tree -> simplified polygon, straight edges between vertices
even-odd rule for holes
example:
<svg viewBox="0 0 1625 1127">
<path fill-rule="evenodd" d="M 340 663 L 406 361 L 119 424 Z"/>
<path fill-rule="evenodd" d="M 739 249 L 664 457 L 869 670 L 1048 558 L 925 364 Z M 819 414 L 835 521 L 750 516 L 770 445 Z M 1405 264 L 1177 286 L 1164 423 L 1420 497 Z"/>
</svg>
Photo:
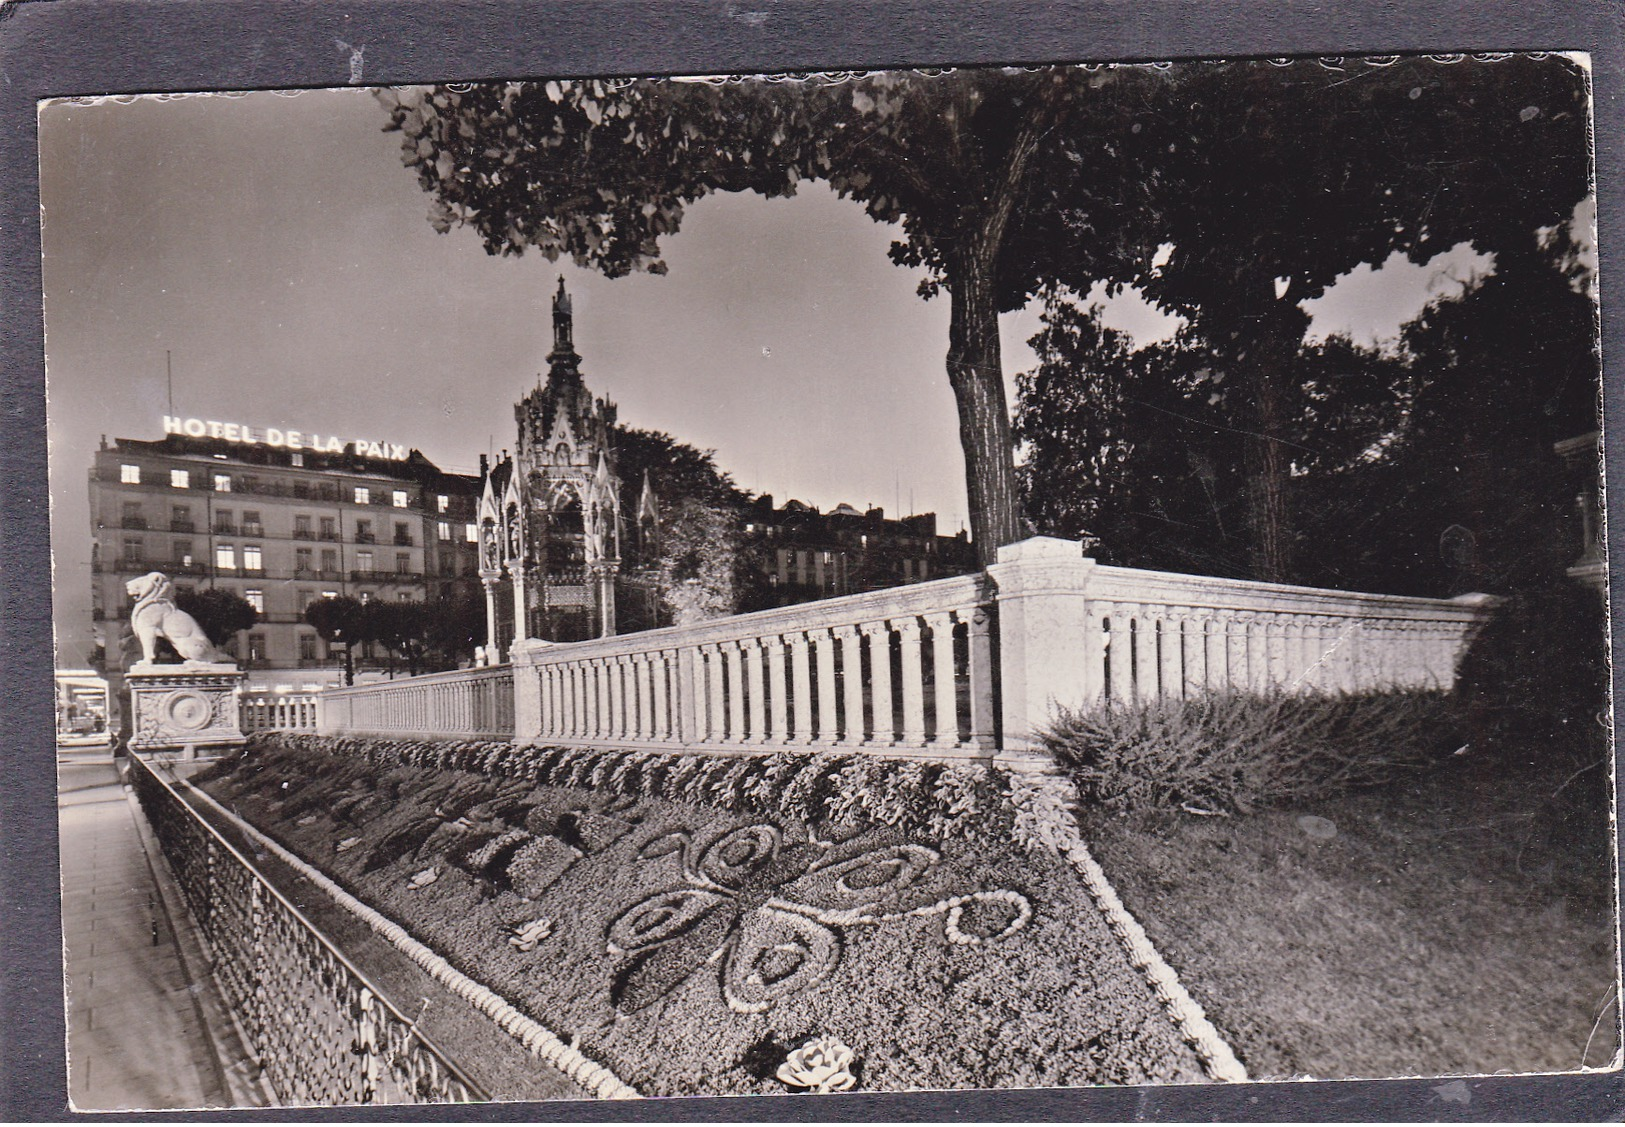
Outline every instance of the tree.
<svg viewBox="0 0 1625 1127">
<path fill-rule="evenodd" d="M 313 627 L 328 645 L 341 644 L 345 646 L 345 684 L 353 684 L 353 648 L 366 640 L 363 624 L 365 604 L 349 596 L 316 599 L 306 607 L 303 615 L 305 622 Z"/>
<path fill-rule="evenodd" d="M 743 548 L 741 527 L 738 510 L 702 498 L 685 496 L 673 506 L 663 527 L 661 549 L 657 563 L 661 598 L 676 626 L 737 613 L 742 589 L 740 570 L 749 566 Z"/>
<path fill-rule="evenodd" d="M 1131 340 L 1101 325 L 1099 307 L 1083 307 L 1062 292 L 1051 292 L 1046 299 L 1043 330 L 1031 341 L 1041 363 L 1018 377 L 1016 432 L 1028 449 L 1021 473 L 1028 514 L 1041 531 L 1098 541 L 1093 550 L 1104 562 L 1207 574 L 1246 575 L 1252 571 L 1251 502 L 1244 452 L 1249 420 L 1246 398 L 1226 394 L 1226 372 L 1217 365 L 1201 334 L 1188 328 L 1170 341 L 1136 351 Z M 1280 434 L 1292 451 L 1295 485 L 1321 502 L 1307 510 L 1299 532 L 1312 547 L 1300 555 L 1298 571 L 1321 579 L 1318 524 L 1343 520 L 1360 499 L 1348 478 L 1402 423 L 1410 392 L 1409 369 L 1396 359 L 1336 339 L 1301 349 L 1294 361 L 1295 378 L 1286 386 L 1291 423 Z"/>
<path fill-rule="evenodd" d="M 409 675 L 416 676 L 423 666 L 428 652 L 427 636 L 429 619 L 424 604 L 415 602 L 375 600 L 364 605 L 362 618 L 371 639 L 384 645 L 388 654 L 389 672 L 393 678 L 395 655 L 399 654 L 406 660 Z"/>
<path fill-rule="evenodd" d="M 194 617 L 210 641 L 222 647 L 239 632 L 250 628 L 259 621 L 259 612 L 241 596 L 223 587 L 178 593 L 175 601 L 177 607 Z"/>
<path fill-rule="evenodd" d="M 1063 202 L 1043 214 L 1049 237 L 1034 240 L 1035 271 L 1085 292 L 1098 277 L 1136 286 L 1153 301 L 1185 316 L 1223 384 L 1215 389 L 1246 432 L 1241 454 L 1247 481 L 1252 574 L 1281 581 L 1299 574 L 1294 557 L 1302 532 L 1292 494 L 1303 473 L 1292 437 L 1297 374 L 1307 317 L 1302 307 L 1358 264 L 1383 262 L 1395 250 L 1420 263 L 1465 241 L 1495 254 L 1527 244 L 1537 229 L 1562 222 L 1587 192 L 1588 87 L 1582 69 L 1563 57 L 1514 56 L 1478 59 L 1316 60 L 1188 64 L 1167 69 L 1165 85 L 1124 118 L 1101 123 L 1125 181 L 1099 190 L 1112 198 L 1114 220 L 1136 236 L 1106 240 L 1120 260 L 1101 252 L 1101 206 L 1096 196 Z"/>
<path fill-rule="evenodd" d="M 733 81 L 586 81 L 513 82 L 380 93 L 402 138 L 403 159 L 433 198 L 431 220 L 439 231 L 463 223 L 477 230 L 490 254 L 517 254 L 533 246 L 552 261 L 562 255 L 613 278 L 637 271 L 664 273 L 659 240 L 677 231 L 687 205 L 716 191 L 753 191 L 770 198 L 792 195 L 801 181 L 823 180 L 841 196 L 859 201 L 874 220 L 901 225 L 903 237 L 891 250 L 896 263 L 925 269 L 924 297 L 946 290 L 951 305 L 946 371 L 958 407 L 972 535 L 983 563 L 1020 534 L 1014 468 L 997 328 L 998 312 L 1019 307 L 1036 284 L 1028 219 L 1060 199 L 1085 195 L 1084 175 L 1109 166 L 1088 113 L 1120 114 L 1134 101 L 1127 87 L 1155 83 L 1153 72 L 1134 68 L 1051 67 Z"/>
</svg>

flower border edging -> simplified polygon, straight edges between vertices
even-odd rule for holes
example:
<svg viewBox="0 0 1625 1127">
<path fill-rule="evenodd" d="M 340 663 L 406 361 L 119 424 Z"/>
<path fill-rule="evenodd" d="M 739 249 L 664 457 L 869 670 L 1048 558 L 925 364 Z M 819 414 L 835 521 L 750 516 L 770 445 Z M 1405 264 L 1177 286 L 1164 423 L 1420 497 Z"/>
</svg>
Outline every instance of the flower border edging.
<svg viewBox="0 0 1625 1127">
<path fill-rule="evenodd" d="M 613 1099 L 642 1098 L 640 1093 L 522 1012 L 501 996 L 455 969 L 441 956 L 411 936 L 397 924 L 343 890 L 335 882 L 202 791 L 182 781 L 182 785 L 267 848 L 419 965 L 425 972 L 488 1017 L 532 1053 L 598 1098 Z"/>
<path fill-rule="evenodd" d="M 1123 904 L 1100 865 L 1091 855 L 1069 811 L 1077 796 L 1070 781 L 1050 775 L 1033 775 L 1013 771 L 1010 776 L 1009 798 L 1017 810 L 1015 837 L 1027 848 L 1051 847 L 1078 870 L 1095 902 L 1136 967 L 1214 1079 L 1231 1082 L 1248 1081 L 1247 1071 L 1199 1004 L 1186 991 L 1172 967 L 1158 953 L 1143 928 Z"/>
</svg>

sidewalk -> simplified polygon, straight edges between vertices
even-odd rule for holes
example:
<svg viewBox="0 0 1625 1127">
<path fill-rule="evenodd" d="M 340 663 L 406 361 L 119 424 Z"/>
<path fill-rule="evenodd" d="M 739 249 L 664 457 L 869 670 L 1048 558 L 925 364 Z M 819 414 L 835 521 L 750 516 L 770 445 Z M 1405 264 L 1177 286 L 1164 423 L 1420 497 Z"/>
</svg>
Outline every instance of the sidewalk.
<svg viewBox="0 0 1625 1127">
<path fill-rule="evenodd" d="M 168 904 L 159 880 L 169 881 L 167 871 L 155 875 L 137 822 L 138 814 L 107 751 L 64 754 L 58 764 L 65 963 L 69 994 L 68 1020 L 69 1098 L 77 1111 L 263 1106 L 265 1101 L 249 1078 L 253 1066 L 245 1059 L 189 929 L 191 924 L 171 892 Z"/>
</svg>

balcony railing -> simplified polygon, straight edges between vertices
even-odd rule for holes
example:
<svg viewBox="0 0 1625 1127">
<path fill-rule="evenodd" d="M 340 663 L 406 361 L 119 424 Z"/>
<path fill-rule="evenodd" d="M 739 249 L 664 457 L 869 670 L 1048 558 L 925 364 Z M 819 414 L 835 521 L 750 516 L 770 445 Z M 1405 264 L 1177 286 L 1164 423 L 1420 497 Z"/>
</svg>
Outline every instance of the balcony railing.
<svg viewBox="0 0 1625 1127">
<path fill-rule="evenodd" d="M 178 533 L 195 533 L 196 529 L 195 523 L 191 520 L 175 519 L 170 521 L 169 528 L 171 532 Z"/>
<path fill-rule="evenodd" d="M 358 543 L 371 544 L 376 543 L 376 536 L 374 533 L 357 531 L 354 536 L 354 542 Z"/>
<path fill-rule="evenodd" d="M 127 515 L 122 517 L 120 523 L 122 528 L 134 530 L 144 530 L 148 529 L 148 522 L 146 517 Z"/>
<path fill-rule="evenodd" d="M 311 529 L 305 528 L 296 528 L 292 531 L 292 537 L 297 540 L 302 540 L 309 541 L 315 539 L 315 534 Z"/>
<path fill-rule="evenodd" d="M 213 527 L 214 534 L 219 535 L 234 535 L 238 534 L 237 528 L 234 524 L 222 522 L 216 522 Z"/>
<path fill-rule="evenodd" d="M 185 899 L 213 967 L 213 973 L 267 1082 L 283 1105 L 323 1105 L 467 1102 L 488 1099 L 487 1095 L 399 1009 L 236 848 L 186 801 L 173 783 L 145 761 L 135 757 L 131 770 L 135 792 Z"/>
<path fill-rule="evenodd" d="M 263 525 L 258 523 L 246 522 L 240 526 L 242 536 L 261 537 L 265 536 Z"/>
<path fill-rule="evenodd" d="M 351 582 L 415 583 L 423 582 L 423 574 L 416 572 L 409 572 L 378 570 L 354 570 L 350 572 Z"/>
<path fill-rule="evenodd" d="M 323 541 L 337 542 L 341 539 L 339 534 L 336 530 L 328 529 L 322 529 L 319 534 L 319 539 Z"/>
</svg>

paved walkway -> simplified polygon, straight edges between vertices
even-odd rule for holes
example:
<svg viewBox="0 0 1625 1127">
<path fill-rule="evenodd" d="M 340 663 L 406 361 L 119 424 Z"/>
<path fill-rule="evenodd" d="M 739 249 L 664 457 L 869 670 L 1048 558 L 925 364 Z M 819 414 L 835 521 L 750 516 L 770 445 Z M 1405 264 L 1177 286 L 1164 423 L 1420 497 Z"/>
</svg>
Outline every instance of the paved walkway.
<svg viewBox="0 0 1625 1127">
<path fill-rule="evenodd" d="M 75 1110 L 159 1110 L 265 1104 L 212 983 L 202 973 L 203 959 L 167 871 L 155 873 L 143 840 L 144 827 L 107 751 L 63 753 L 59 761 L 59 822 L 61 839 L 64 944 L 69 997 L 68 1021 L 69 1097 Z"/>
</svg>

